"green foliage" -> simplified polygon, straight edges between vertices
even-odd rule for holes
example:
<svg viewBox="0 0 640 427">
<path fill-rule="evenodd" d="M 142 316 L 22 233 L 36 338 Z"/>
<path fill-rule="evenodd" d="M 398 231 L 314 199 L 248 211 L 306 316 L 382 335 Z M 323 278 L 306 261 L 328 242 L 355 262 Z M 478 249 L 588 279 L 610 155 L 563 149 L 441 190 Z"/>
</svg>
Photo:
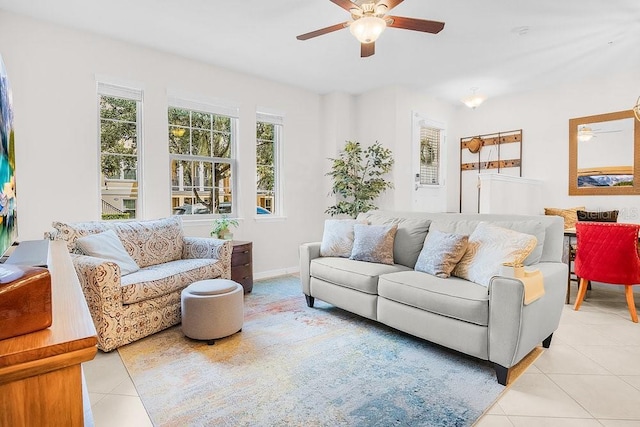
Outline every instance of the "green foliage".
<svg viewBox="0 0 640 427">
<path fill-rule="evenodd" d="M 263 122 L 257 122 L 256 135 L 257 145 L 256 154 L 257 176 L 257 189 L 266 193 L 273 192 L 275 183 L 275 152 L 274 148 L 275 134 L 275 124 Z"/>
<path fill-rule="evenodd" d="M 435 148 L 432 141 L 430 141 L 426 138 L 422 138 L 420 142 L 420 155 L 421 163 L 425 165 L 430 165 L 434 162 L 435 158 Z"/>
<path fill-rule="evenodd" d="M 136 126 L 137 108 L 136 101 L 106 96 L 100 96 L 100 110 L 101 124 L 100 128 L 101 138 L 101 150 L 102 154 L 101 163 L 102 172 L 106 178 L 119 178 L 122 169 L 135 173 L 137 166 L 137 131 Z"/>
<path fill-rule="evenodd" d="M 130 217 L 129 213 L 103 213 L 101 216 L 102 220 L 121 220 L 130 219 Z"/>
<path fill-rule="evenodd" d="M 359 142 L 346 141 L 344 150 L 340 152 L 338 158 L 331 158 L 332 164 L 331 170 L 326 175 L 332 177 L 333 182 L 331 195 L 339 195 L 340 200 L 334 205 L 329 207 L 325 212 L 332 216 L 345 214 L 354 218 L 361 212 L 377 209 L 373 202 L 383 191 L 394 187 L 392 183 L 385 180 L 383 176 L 391 171 L 393 164 L 392 152 L 377 142 L 363 150 Z"/>
<path fill-rule="evenodd" d="M 213 223 L 213 227 L 210 233 L 211 236 L 220 236 L 221 233 L 225 231 L 231 226 L 237 227 L 239 224 L 237 220 L 230 218 L 229 219 L 227 215 L 223 215 L 222 217 L 214 219 Z"/>
</svg>

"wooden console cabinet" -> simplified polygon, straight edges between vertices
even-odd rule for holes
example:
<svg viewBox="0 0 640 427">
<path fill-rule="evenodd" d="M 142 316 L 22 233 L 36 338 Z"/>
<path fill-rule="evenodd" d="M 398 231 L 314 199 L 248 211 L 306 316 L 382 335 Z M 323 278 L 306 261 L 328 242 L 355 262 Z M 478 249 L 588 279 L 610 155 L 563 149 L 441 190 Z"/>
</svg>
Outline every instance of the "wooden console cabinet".
<svg viewBox="0 0 640 427">
<path fill-rule="evenodd" d="M 253 287 L 252 247 L 252 242 L 246 241 L 232 241 L 233 247 L 231 263 L 231 279 L 243 286 L 245 294 L 251 292 Z"/>
<path fill-rule="evenodd" d="M 96 331 L 66 246 L 62 240 L 50 243 L 48 264 L 51 275 L 52 299 L 52 324 L 49 328 L 0 341 L 0 426 L 84 426 L 86 417 L 91 418 L 90 408 L 85 408 L 83 401 L 83 379 L 81 363 L 93 359 L 97 351 Z M 93 424 L 89 418 L 86 424 Z"/>
</svg>

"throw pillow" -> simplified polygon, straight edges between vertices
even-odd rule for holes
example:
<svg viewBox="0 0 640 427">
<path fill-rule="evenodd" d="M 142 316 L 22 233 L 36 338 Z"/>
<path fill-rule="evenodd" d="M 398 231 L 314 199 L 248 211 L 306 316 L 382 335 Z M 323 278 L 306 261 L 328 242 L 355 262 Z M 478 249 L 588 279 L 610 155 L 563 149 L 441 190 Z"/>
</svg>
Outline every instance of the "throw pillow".
<svg viewBox="0 0 640 427">
<path fill-rule="evenodd" d="M 358 222 L 352 219 L 327 219 L 325 221 L 322 240 L 320 248 L 320 255 L 324 257 L 350 257 L 352 250 L 354 238 L 354 225 Z"/>
<path fill-rule="evenodd" d="M 84 254 L 91 256 L 105 259 L 114 262 L 119 265 L 121 272 L 123 276 L 139 270 L 139 267 L 125 249 L 117 234 L 112 229 L 101 233 L 94 234 L 79 238 L 75 241 L 77 246 Z"/>
<path fill-rule="evenodd" d="M 564 229 L 574 228 L 577 221 L 577 211 L 586 209 L 583 205 L 579 207 L 571 208 L 567 209 L 555 208 L 544 208 L 545 212 L 545 215 L 554 215 L 563 217 L 564 221 Z"/>
<path fill-rule="evenodd" d="M 577 210 L 577 220 L 581 222 L 585 221 L 588 222 L 617 222 L 619 210 L 605 211 L 591 211 Z"/>
<path fill-rule="evenodd" d="M 353 247 L 350 259 L 362 261 L 386 264 L 394 264 L 393 251 L 394 239 L 398 228 L 397 224 L 389 225 L 372 225 L 354 224 L 354 240 Z"/>
<path fill-rule="evenodd" d="M 394 214 L 381 213 L 377 211 L 370 211 L 366 213 L 360 213 L 357 218 L 364 220 L 369 224 L 378 225 L 389 225 L 398 224 L 398 229 L 394 241 L 394 263 L 404 265 L 410 268 L 414 268 L 417 259 L 423 246 L 429 227 L 431 223 L 431 219 L 412 217 L 399 217 Z"/>
<path fill-rule="evenodd" d="M 469 236 L 450 233 L 444 233 L 434 229 L 430 231 L 426 236 L 422 250 L 415 265 L 415 270 L 423 272 L 443 278 L 448 278 L 456 265 L 460 260 L 467 249 Z"/>
<path fill-rule="evenodd" d="M 509 263 L 522 264 L 524 260 L 533 250 L 536 246 L 537 240 L 535 236 L 500 227 L 486 222 L 481 222 L 469 237 L 467 250 L 451 274 L 488 287 L 492 276 L 498 275 L 503 263 Z"/>
</svg>

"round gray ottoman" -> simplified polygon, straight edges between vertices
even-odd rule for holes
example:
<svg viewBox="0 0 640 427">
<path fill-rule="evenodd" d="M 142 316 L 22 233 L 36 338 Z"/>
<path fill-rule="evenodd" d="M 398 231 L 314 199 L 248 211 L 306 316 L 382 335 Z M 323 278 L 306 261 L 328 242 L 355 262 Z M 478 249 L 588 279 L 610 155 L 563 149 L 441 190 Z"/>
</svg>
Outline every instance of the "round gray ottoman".
<svg viewBox="0 0 640 427">
<path fill-rule="evenodd" d="M 231 280 L 223 279 L 211 279 L 194 282 L 181 292 L 182 330 L 187 337 L 199 340 L 207 340 L 210 345 L 214 344 L 214 340 L 231 335 L 241 330 L 243 326 L 244 314 L 243 299 L 244 293 L 241 285 Z"/>
</svg>

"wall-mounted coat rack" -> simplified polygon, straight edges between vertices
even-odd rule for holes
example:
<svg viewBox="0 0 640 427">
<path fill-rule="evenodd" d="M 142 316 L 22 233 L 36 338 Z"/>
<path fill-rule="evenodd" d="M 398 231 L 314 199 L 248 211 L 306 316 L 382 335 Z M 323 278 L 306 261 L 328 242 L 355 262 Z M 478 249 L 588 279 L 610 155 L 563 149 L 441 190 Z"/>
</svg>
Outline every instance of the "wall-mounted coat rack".
<svg viewBox="0 0 640 427">
<path fill-rule="evenodd" d="M 462 213 L 463 185 L 463 172 L 474 171 L 478 174 L 487 169 L 495 169 L 495 173 L 504 173 L 507 169 L 511 175 L 517 173 L 517 176 L 522 176 L 522 130 L 516 130 L 479 135 L 461 138 L 460 143 L 461 152 L 460 159 L 460 210 Z M 478 208 L 479 210 L 480 193 L 480 189 L 478 186 Z M 504 144 L 515 144 L 508 146 Z M 513 169 L 517 167 L 517 171 Z"/>
</svg>

